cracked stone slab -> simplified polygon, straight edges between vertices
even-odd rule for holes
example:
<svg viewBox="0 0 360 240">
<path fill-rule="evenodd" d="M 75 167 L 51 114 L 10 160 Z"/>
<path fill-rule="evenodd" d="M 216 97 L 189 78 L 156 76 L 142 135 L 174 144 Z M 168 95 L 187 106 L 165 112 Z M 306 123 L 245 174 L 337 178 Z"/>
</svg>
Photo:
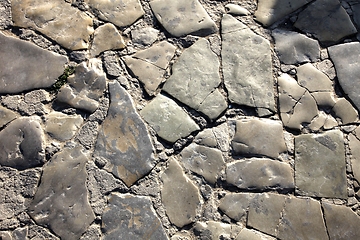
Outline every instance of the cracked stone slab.
<svg viewBox="0 0 360 240">
<path fill-rule="evenodd" d="M 254 196 L 254 194 L 252 193 L 228 193 L 222 198 L 220 202 L 219 209 L 232 219 L 236 221 L 240 221 L 247 218 L 247 212 Z"/>
<path fill-rule="evenodd" d="M 65 57 L 45 50 L 31 43 L 8 36 L 7 36 L 0 32 L 0 58 L 4 60 L 0 66 L 0 94 L 13 93 L 17 93 L 38 88 L 46 88 L 53 85 L 58 77 L 63 74 L 65 63 L 69 60 Z M 36 70 L 41 69 L 41 72 Z"/>
<path fill-rule="evenodd" d="M 155 16 L 162 26 L 171 34 L 176 37 L 181 37 L 189 34 L 201 36 L 205 36 L 218 31 L 218 29 L 214 21 L 210 17 L 201 4 L 196 0 L 189 1 L 177 0 L 151 0 L 150 3 L 151 8 Z"/>
<path fill-rule="evenodd" d="M 277 239 L 272 237 L 255 230 L 251 229 L 243 228 L 239 234 L 236 238 L 235 240 L 250 240 L 248 239 L 255 240 L 273 240 Z"/>
<path fill-rule="evenodd" d="M 85 3 L 89 5 L 91 9 L 93 9 L 96 15 L 101 19 L 112 23 L 119 27 L 124 27 L 133 24 L 137 20 L 144 15 L 144 11 L 141 6 L 140 2 L 137 0 L 114 0 L 110 1 L 106 0 L 85 0 Z"/>
<path fill-rule="evenodd" d="M 192 46 L 186 49 L 172 66 L 172 75 L 167 80 L 163 88 L 163 90 L 182 102 L 196 110 L 200 111 L 211 119 L 217 118 L 227 107 L 227 103 L 224 97 L 217 89 L 221 82 L 219 73 L 220 63 L 217 56 L 210 48 L 210 44 L 207 39 L 202 38 L 194 43 Z"/>
<path fill-rule="evenodd" d="M 331 92 L 333 89 L 333 84 L 331 80 L 322 72 L 315 67 L 310 63 L 309 63 L 302 65 L 296 69 L 297 71 L 297 80 L 299 85 L 307 89 L 310 93 L 317 92 Z"/>
<path fill-rule="evenodd" d="M 125 44 L 124 40 L 119 32 L 114 25 L 110 23 L 107 23 L 95 29 L 93 42 L 92 43 L 90 50 L 90 56 L 93 57 L 97 56 L 102 52 L 109 50 L 117 50 L 125 48 Z"/>
<path fill-rule="evenodd" d="M 40 225 L 47 226 L 60 237 L 64 239 L 78 239 L 89 226 L 95 217 L 88 201 L 87 190 L 85 184 L 87 178 L 87 174 L 85 169 L 85 165 L 88 160 L 87 156 L 83 153 L 81 147 L 71 148 L 65 148 L 60 152 L 54 155 L 48 164 L 44 167 L 40 185 L 29 208 L 29 213 L 36 223 Z"/>
<path fill-rule="evenodd" d="M 44 129 L 49 135 L 56 139 L 60 141 L 64 141 L 69 140 L 73 137 L 80 128 L 83 122 L 83 118 L 79 115 L 69 115 L 58 112 L 52 112 L 46 116 L 45 128 Z"/>
<path fill-rule="evenodd" d="M 1 128 L 5 125 L 13 120 L 17 117 L 16 113 L 8 109 L 1 106 L 0 107 L 0 128 Z"/>
<path fill-rule="evenodd" d="M 168 165 L 167 169 L 160 175 L 163 185 L 161 192 L 161 196 L 162 202 L 165 208 L 166 213 L 172 223 L 178 227 L 182 227 L 195 221 L 196 216 L 199 208 L 201 204 L 201 199 L 200 194 L 198 189 L 184 173 L 180 165 L 175 159 L 171 158 Z"/>
<path fill-rule="evenodd" d="M 295 137 L 295 177 L 296 191 L 299 195 L 319 197 L 340 198 L 347 198 L 347 193 L 345 153 L 344 141 L 342 132 L 338 130 L 332 130 L 319 134 L 305 134 Z"/>
<path fill-rule="evenodd" d="M 67 49 L 76 50 L 88 48 L 90 36 L 93 32 L 93 26 L 92 28 L 93 20 L 88 15 L 74 7 L 72 7 L 70 3 L 60 0 L 30 0 L 26 1 L 18 0 L 11 1 L 12 18 L 15 26 L 35 29 L 58 43 Z"/>
<path fill-rule="evenodd" d="M 221 22 L 222 30 L 222 48 L 221 53 L 224 79 L 225 87 L 227 88 L 230 102 L 242 105 L 258 108 L 258 114 L 261 115 L 259 109 L 265 109 L 269 112 L 264 115 L 268 115 L 275 111 L 275 105 L 273 87 L 274 82 L 272 74 L 272 70 L 271 49 L 269 41 L 253 32 L 245 25 L 228 14 L 224 14 Z"/>
<path fill-rule="evenodd" d="M 104 240 L 115 239 L 152 239 L 167 240 L 168 238 L 160 221 L 155 211 L 152 206 L 152 203 L 149 197 L 135 196 L 128 194 L 111 193 L 108 199 L 107 207 L 102 216 L 102 229 L 104 233 Z"/>
<path fill-rule="evenodd" d="M 229 138 L 229 131 L 227 123 L 224 123 L 209 129 L 205 129 L 197 134 L 197 135 L 194 140 L 197 144 L 209 147 L 216 148 L 217 148 L 223 152 L 227 152 L 230 148 L 229 147 L 230 143 Z"/>
<path fill-rule="evenodd" d="M 359 183 L 360 181 L 360 140 L 356 137 L 360 137 L 358 135 L 354 136 L 354 134 L 349 134 L 349 146 L 351 154 L 350 161 L 351 159 L 351 164 L 355 180 L 356 179 Z M 358 131 L 358 128 L 357 129 Z"/>
<path fill-rule="evenodd" d="M 195 123 L 185 111 L 171 99 L 161 94 L 159 94 L 148 104 L 139 112 L 144 119 L 156 132 L 160 137 L 169 142 L 174 142 L 181 138 L 187 137 L 194 131 L 200 130 L 199 126 Z"/>
<path fill-rule="evenodd" d="M 107 116 L 102 124 L 101 124 L 95 148 L 95 155 L 105 159 L 109 162 L 104 168 L 125 182 L 127 186 L 131 186 L 140 178 L 148 174 L 155 164 L 153 156 L 153 148 L 149 134 L 145 124 L 136 110 L 130 95 L 120 85 L 117 81 L 109 82 L 110 100 L 110 105 Z"/>
</svg>

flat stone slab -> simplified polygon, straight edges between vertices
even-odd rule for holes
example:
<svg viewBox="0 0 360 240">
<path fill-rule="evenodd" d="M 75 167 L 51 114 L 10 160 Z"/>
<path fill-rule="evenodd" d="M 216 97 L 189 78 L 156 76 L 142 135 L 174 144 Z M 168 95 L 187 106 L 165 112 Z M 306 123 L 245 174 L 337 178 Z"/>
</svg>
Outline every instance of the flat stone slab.
<svg viewBox="0 0 360 240">
<path fill-rule="evenodd" d="M 270 236 L 264 234 L 258 231 L 256 231 L 252 229 L 243 228 L 239 234 L 236 238 L 235 240 L 247 240 L 251 239 L 252 240 L 274 240 L 277 239 Z"/>
<path fill-rule="evenodd" d="M 208 221 L 206 222 L 197 222 L 194 227 L 194 232 L 196 236 L 200 239 L 222 239 L 224 238 L 233 239 L 234 236 L 238 235 L 240 229 L 241 228 L 235 225 L 227 224 L 220 222 L 212 221 Z"/>
<path fill-rule="evenodd" d="M 8 123 L 13 120 L 17 117 L 15 113 L 15 112 L 12 111 L 8 109 L 1 106 L 0 107 L 0 128 L 7 124 Z"/>
<path fill-rule="evenodd" d="M 222 198 L 220 202 L 219 209 L 232 219 L 236 221 L 240 221 L 247 218 L 247 214 L 250 204 L 252 201 L 255 195 L 252 193 L 228 193 Z"/>
<path fill-rule="evenodd" d="M 352 132 L 352 134 L 349 134 L 349 146 L 351 154 L 350 161 L 351 159 L 351 164 L 355 180 L 356 179 L 359 183 L 360 181 L 360 141 L 358 138 L 359 136 L 356 134 L 355 136 Z M 359 129 L 357 128 L 356 130 L 358 131 Z"/>
<path fill-rule="evenodd" d="M 296 192 L 301 195 L 318 197 L 341 198 L 347 198 L 347 193 L 345 153 L 344 141 L 342 132 L 338 130 L 333 130 L 318 134 L 305 134 L 295 137 L 295 176 Z"/>
<path fill-rule="evenodd" d="M 2 64 L 0 64 L 0 94 L 15 93 L 20 93 L 24 91 L 39 88 L 47 88 L 54 84 L 59 76 L 63 74 L 65 63 L 68 61 L 66 57 L 51 52 L 43 49 L 31 43 L 8 36 L 7 36 L 0 32 L 0 43 L 1 49 L 0 54 L 0 58 L 3 59 Z M 33 71 L 36 69 L 41 69 L 41 71 Z"/>
<path fill-rule="evenodd" d="M 125 48 L 125 44 L 124 40 L 121 35 L 113 24 L 109 23 L 105 23 L 107 24 L 102 25 L 96 29 L 94 33 L 94 37 L 90 50 L 90 55 L 93 57 L 97 56 L 102 52 L 109 50 L 117 50 Z"/>
<path fill-rule="evenodd" d="M 197 135 L 194 140 L 194 142 L 200 145 L 206 146 L 208 147 L 217 148 L 223 152 L 225 152 L 229 151 L 230 147 L 229 135 L 229 131 L 227 123 L 224 123 L 212 128 L 205 129 L 197 134 Z"/>
<path fill-rule="evenodd" d="M 46 121 L 44 130 L 51 136 L 56 139 L 60 141 L 64 141 L 69 140 L 73 137 L 80 128 L 83 122 L 83 118 L 79 115 L 69 115 L 58 112 L 52 112 L 46 116 Z"/>
<path fill-rule="evenodd" d="M 90 36 L 93 32 L 93 26 L 92 28 L 93 21 L 91 17 L 74 7 L 72 7 L 70 3 L 60 0 L 31 0 L 27 1 L 16 0 L 11 1 L 12 19 L 15 26 L 27 28 L 32 28 L 42 33 L 66 48 L 73 50 L 86 49 L 89 45 Z"/>
<path fill-rule="evenodd" d="M 341 123 L 343 124 L 356 123 L 358 120 L 358 112 L 349 101 L 344 98 L 338 98 L 332 109 L 335 115 L 341 119 Z"/>
<path fill-rule="evenodd" d="M 150 3 L 151 8 L 160 24 L 171 34 L 176 37 L 184 36 L 189 34 L 201 36 L 205 36 L 215 32 L 218 30 L 216 25 L 202 6 L 197 0 L 190 1 L 176 0 L 151 0 Z"/>
<path fill-rule="evenodd" d="M 89 159 L 85 156 L 80 147 L 73 148 L 65 148 L 60 152 L 54 155 L 48 164 L 44 167 L 40 185 L 29 208 L 29 213 L 37 224 L 50 227 L 53 232 L 63 239 L 79 239 L 80 237 L 93 221 L 95 217 L 88 200 L 86 185 L 87 175 L 85 165 Z"/>
<path fill-rule="evenodd" d="M 329 92 L 333 91 L 333 82 L 322 72 L 316 68 L 310 63 L 309 63 L 302 65 L 297 68 L 297 81 L 299 85 L 307 89 L 310 93 L 317 92 Z"/>
<path fill-rule="evenodd" d="M 152 206 L 152 203 L 149 197 L 135 196 L 128 194 L 111 193 L 109 197 L 107 206 L 102 216 L 102 229 L 104 233 L 104 240 L 117 239 L 124 239 L 128 240 L 133 239 L 152 239 L 167 240 L 168 238 L 160 221 L 155 211 Z"/>
<path fill-rule="evenodd" d="M 140 178 L 148 174 L 155 164 L 153 156 L 153 147 L 145 124 L 135 109 L 131 96 L 120 85 L 117 81 L 109 82 L 110 100 L 110 105 L 107 116 L 104 121 L 100 126 L 94 154 L 108 161 L 108 163 L 105 167 L 106 170 L 112 173 L 117 177 L 124 181 L 127 186 L 131 186 Z"/>
</svg>

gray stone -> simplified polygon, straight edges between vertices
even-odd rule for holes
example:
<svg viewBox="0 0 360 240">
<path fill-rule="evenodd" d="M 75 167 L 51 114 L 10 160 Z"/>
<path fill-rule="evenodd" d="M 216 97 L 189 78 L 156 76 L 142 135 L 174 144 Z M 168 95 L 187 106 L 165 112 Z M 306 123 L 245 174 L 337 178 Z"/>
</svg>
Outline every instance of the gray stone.
<svg viewBox="0 0 360 240">
<path fill-rule="evenodd" d="M 64 47 L 73 50 L 85 49 L 88 48 L 90 37 L 93 32 L 93 26 L 92 28 L 93 20 L 88 15 L 74 7 L 68 2 L 60 0 L 31 0 L 25 1 L 19 0 L 11 1 L 12 17 L 15 26 L 28 28 L 32 28 L 42 33 L 55 41 Z"/>
<path fill-rule="evenodd" d="M 211 119 L 217 118 L 227 107 L 227 102 L 217 89 L 221 82 L 219 71 L 220 63 L 215 53 L 210 49 L 210 45 L 207 40 L 202 38 L 196 42 L 190 47 L 185 50 L 172 67 L 172 74 L 165 84 L 163 90 L 187 105 L 197 110 L 202 112 Z"/>
<path fill-rule="evenodd" d="M 203 36 L 205 36 L 215 32 L 218 30 L 216 25 L 202 6 L 197 0 L 188 1 L 176 0 L 151 0 L 150 3 L 151 8 L 154 13 L 156 18 L 161 24 L 168 32 L 176 37 L 184 36 L 188 34 Z"/>
<path fill-rule="evenodd" d="M 334 111 L 335 115 L 341 119 L 342 124 L 347 124 L 357 122 L 358 118 L 358 114 L 357 110 L 353 107 L 351 103 L 344 98 L 339 98 L 336 102 L 332 110 Z"/>
<path fill-rule="evenodd" d="M 110 105 L 107 116 L 102 124 L 101 124 L 95 148 L 95 155 L 105 159 L 109 162 L 105 169 L 121 179 L 129 186 L 133 184 L 140 178 L 146 175 L 153 168 L 155 163 L 152 155 L 153 151 L 153 147 L 145 124 L 136 111 L 130 95 L 121 86 L 117 81 L 109 83 L 110 99 Z"/>
<path fill-rule="evenodd" d="M 85 165 L 88 159 L 84 154 L 79 146 L 72 149 L 65 148 L 59 153 L 53 156 L 48 164 L 44 167 L 40 185 L 29 208 L 29 213 L 37 224 L 50 227 L 50 229 L 63 239 L 78 239 L 88 227 L 95 217 L 88 202 L 87 191 L 85 184 L 87 177 L 85 169 Z"/>
<path fill-rule="evenodd" d="M 351 159 L 351 164 L 353 172 L 354 177 L 359 183 L 360 181 L 360 141 L 357 137 L 359 136 L 354 136 L 353 134 L 349 134 L 349 146 L 351 154 L 350 161 Z M 358 131 L 358 128 L 357 129 Z"/>
<path fill-rule="evenodd" d="M 111 193 L 109 197 L 107 207 L 102 216 L 102 227 L 104 234 L 104 240 L 115 239 L 122 239 L 126 240 L 135 239 L 149 239 L 153 240 L 157 239 L 162 240 L 168 238 L 155 211 L 152 206 L 152 203 L 149 197 L 135 196 L 128 194 Z"/>
<path fill-rule="evenodd" d="M 174 142 L 181 138 L 186 137 L 195 131 L 200 130 L 198 126 L 181 107 L 176 104 L 176 102 L 165 96 L 161 94 L 159 94 L 147 105 L 139 112 L 144 119 L 156 132 L 160 137 L 169 142 Z"/>
<path fill-rule="evenodd" d="M 297 20 L 294 25 L 297 28 L 307 33 L 310 33 L 322 43 L 325 44 L 333 44 L 339 41 L 345 37 L 357 33 L 356 29 L 351 20 L 349 16 L 338 0 L 317 0 L 307 6 L 307 8 L 300 13 Z"/>
<path fill-rule="evenodd" d="M 29 239 L 41 239 L 54 240 L 58 240 L 60 239 L 53 234 L 47 229 L 42 227 L 35 224 L 34 225 L 30 225 L 29 228 L 28 235 Z"/>
<path fill-rule="evenodd" d="M 0 128 L 2 128 L 2 127 L 16 118 L 16 116 L 15 112 L 12 111 L 8 109 L 1 106 L 0 107 Z"/>
<path fill-rule="evenodd" d="M 197 144 L 209 147 L 217 148 L 223 152 L 225 152 L 229 151 L 229 142 L 230 144 L 229 137 L 229 132 L 228 127 L 226 122 L 215 127 L 209 129 L 205 129 L 198 134 L 195 138 L 195 141 Z"/>
<path fill-rule="evenodd" d="M 271 237 L 262 233 L 258 231 L 256 231 L 252 229 L 243 228 L 239 234 L 236 238 L 235 240 L 275 240 L 276 238 Z"/>
<path fill-rule="evenodd" d="M 123 74 L 123 69 L 121 68 L 119 63 L 119 59 L 116 53 L 112 51 L 108 51 L 104 53 L 103 58 L 103 62 L 106 73 L 111 76 L 116 77 L 121 77 L 125 78 Z"/>
<path fill-rule="evenodd" d="M 225 7 L 226 13 L 232 14 L 235 15 L 250 15 L 250 13 L 247 9 L 236 4 L 233 4 L 229 3 L 231 4 L 226 4 Z"/>
<path fill-rule="evenodd" d="M 332 108 L 335 104 L 336 102 L 335 98 L 335 94 L 331 91 L 332 92 L 315 92 L 311 93 L 312 96 L 315 100 L 317 105 L 320 106 L 328 107 Z"/>
<path fill-rule="evenodd" d="M 83 122 L 83 118 L 79 115 L 69 115 L 58 112 L 52 112 L 46 116 L 46 121 L 44 130 L 54 138 L 60 141 L 63 141 L 70 140 L 80 128 Z"/>
<path fill-rule="evenodd" d="M 236 104 L 259 108 L 265 108 L 271 111 L 275 111 L 275 103 L 274 99 L 272 69 L 271 50 L 269 41 L 251 31 L 248 27 L 226 13 L 222 19 L 221 25 L 222 27 L 222 49 L 221 53 L 224 79 L 225 86 L 228 91 L 230 101 Z"/>
<path fill-rule="evenodd" d="M 125 48 L 125 44 L 124 40 L 114 25 L 110 23 L 107 23 L 97 28 L 96 29 L 94 33 L 94 38 L 90 49 L 90 53 L 91 57 L 94 57 L 98 55 L 102 52 L 109 50 L 116 50 Z"/>
<path fill-rule="evenodd" d="M 21 170 L 35 167 L 43 165 L 45 163 L 44 134 L 40 124 L 38 118 L 32 118 L 22 117 L 24 118 L 19 118 L 13 121 L 4 129 L 0 133 L 0 164 L 4 166 L 9 166 Z"/>
<path fill-rule="evenodd" d="M 320 47 L 317 41 L 307 37 L 305 35 L 295 32 L 276 29 L 272 33 L 275 39 L 275 49 L 281 62 L 287 64 L 296 64 L 308 62 L 314 62 L 320 58 Z"/>
<path fill-rule="evenodd" d="M 357 27 L 357 29 L 360 29 L 360 5 L 359 3 L 355 1 L 355 2 L 352 6 L 351 4 L 351 8 L 353 12 L 353 16 L 354 22 Z"/>
<path fill-rule="evenodd" d="M 132 41 L 135 45 L 139 45 L 146 46 L 153 44 L 156 40 L 158 36 L 159 32 L 159 30 L 149 27 L 145 27 L 143 28 L 136 29 L 132 31 L 131 30 L 131 35 Z"/>
<path fill-rule="evenodd" d="M 172 223 L 178 227 L 182 227 L 195 221 L 195 218 L 199 209 L 201 203 L 200 194 L 198 189 L 185 175 L 181 167 L 177 161 L 172 158 L 169 162 L 167 169 L 161 174 L 161 178 L 163 185 L 161 192 L 161 196 L 162 202 L 165 208 L 166 213 Z"/>
<path fill-rule="evenodd" d="M 237 228 L 230 224 L 226 224 L 221 222 L 211 221 L 207 221 L 209 222 L 197 222 L 194 227 L 194 231 L 195 235 L 202 239 L 216 240 L 223 239 L 231 239 L 231 236 L 236 235 L 238 235 L 235 233 L 238 233 L 238 228 Z"/>
<path fill-rule="evenodd" d="M 240 221 L 246 219 L 247 217 L 247 212 L 252 201 L 254 197 L 254 193 L 230 193 L 225 195 L 225 197 L 221 199 L 219 207 L 219 209 L 232 219 L 236 221 Z"/>
<path fill-rule="evenodd" d="M 94 121 L 89 121 L 85 122 L 77 133 L 75 137 L 86 149 L 89 149 L 93 147 L 95 143 L 97 138 L 99 125 L 98 122 Z"/>
<path fill-rule="evenodd" d="M 244 119 L 236 121 L 236 131 L 232 143 L 233 150 L 238 154 L 257 155 L 263 155 L 268 156 L 273 158 L 277 158 L 281 152 L 286 151 L 286 148 L 284 139 L 283 130 L 281 122 L 267 119 L 262 120 L 258 119 Z"/>
<path fill-rule="evenodd" d="M 307 63 L 297 68 L 297 80 L 299 85 L 305 88 L 310 92 L 329 92 L 333 90 L 333 84 L 331 80 L 323 73 L 316 68 L 310 63 Z"/>
<path fill-rule="evenodd" d="M 340 130 L 333 130 L 318 134 L 305 134 L 295 137 L 295 176 L 296 192 L 301 195 L 318 197 L 341 198 L 347 198 L 347 193 L 346 173 L 345 170 L 346 166 L 345 159 L 345 150 L 343 136 Z"/>
<path fill-rule="evenodd" d="M 30 90 L 38 88 L 45 88 L 49 87 L 55 83 L 57 78 L 63 73 L 64 65 L 67 61 L 66 57 L 42 49 L 31 43 L 20 40 L 10 36 L 7 36 L 0 32 L 0 47 L 1 45 L 0 58 L 4 60 L 0 66 L 0 94 L 13 93 L 19 93 L 26 90 Z M 41 68 L 41 72 L 37 70 Z"/>
</svg>

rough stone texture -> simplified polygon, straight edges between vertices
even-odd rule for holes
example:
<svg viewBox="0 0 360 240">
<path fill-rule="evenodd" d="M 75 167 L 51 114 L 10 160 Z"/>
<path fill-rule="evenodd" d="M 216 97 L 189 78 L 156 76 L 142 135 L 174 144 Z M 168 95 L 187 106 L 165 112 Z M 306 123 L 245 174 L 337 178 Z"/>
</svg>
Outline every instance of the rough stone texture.
<svg viewBox="0 0 360 240">
<path fill-rule="evenodd" d="M 217 88 L 221 82 L 219 71 L 220 63 L 215 53 L 210 49 L 210 45 L 207 40 L 202 38 L 193 44 L 192 46 L 185 50 L 172 67 L 172 74 L 162 89 L 180 101 L 193 108 L 204 113 L 208 117 L 211 119 L 217 118 L 227 107 L 227 103 L 224 97 L 218 92 Z"/>
<path fill-rule="evenodd" d="M 169 142 L 174 142 L 179 139 L 186 137 L 195 131 L 200 129 L 184 110 L 179 106 L 174 101 L 167 97 L 163 95 L 159 94 L 147 105 L 140 111 L 141 115 L 145 120 L 156 132 L 160 137 Z"/>
<path fill-rule="evenodd" d="M 7 36 L 0 32 L 0 59 L 4 59 L 0 65 L 0 94 L 11 93 L 19 93 L 26 90 L 30 90 L 38 88 L 45 88 L 49 87 L 56 82 L 56 79 L 64 72 L 64 65 L 67 61 L 66 57 L 42 49 L 33 44 L 15 38 L 10 36 Z M 41 69 L 41 71 L 33 71 L 36 69 Z"/>
<path fill-rule="evenodd" d="M 95 218 L 88 201 L 85 183 L 87 176 L 85 169 L 85 165 L 88 159 L 84 154 L 79 146 L 72 149 L 65 148 L 59 153 L 53 156 L 49 163 L 44 168 L 41 179 L 41 183 L 29 208 L 29 213 L 34 220 L 39 224 L 44 226 L 48 226 L 60 237 L 66 239 L 78 239 Z"/>
<path fill-rule="evenodd" d="M 220 239 L 230 239 L 233 235 L 237 236 L 238 230 L 237 226 L 232 225 L 214 221 L 209 221 L 207 222 L 197 222 L 194 227 L 194 231 L 196 236 L 197 236 L 201 239 L 217 240 Z"/>
<path fill-rule="evenodd" d="M 146 27 L 144 28 L 136 29 L 132 31 L 131 30 L 131 34 L 132 40 L 135 45 L 146 46 L 153 44 L 156 40 L 159 33 L 159 30 L 150 27 Z"/>
<path fill-rule="evenodd" d="M 0 106 L 0 128 L 1 128 L 8 123 L 16 118 L 16 116 L 15 112 L 12 111 L 6 108 Z"/>
<path fill-rule="evenodd" d="M 215 127 L 209 129 L 205 129 L 196 136 L 194 140 L 197 144 L 209 147 L 217 148 L 223 152 L 228 152 L 230 148 L 229 149 L 230 144 L 229 137 L 229 132 L 227 123 L 223 123 Z"/>
<path fill-rule="evenodd" d="M 109 83 L 110 99 L 110 105 L 107 116 L 101 125 L 95 148 L 95 155 L 107 160 L 109 164 L 104 168 L 121 179 L 129 186 L 136 182 L 140 178 L 147 174 L 154 166 L 154 159 L 152 155 L 153 149 L 149 134 L 143 121 L 136 111 L 132 100 L 129 94 L 121 86 L 117 81 Z"/>
<path fill-rule="evenodd" d="M 333 130 L 318 134 L 305 134 L 295 137 L 295 176 L 296 192 L 301 195 L 318 197 L 341 198 L 347 198 L 347 191 L 345 167 L 345 153 L 343 135 L 339 130 Z"/>
<path fill-rule="evenodd" d="M 248 239 L 255 240 L 275 240 L 275 238 L 269 236 L 262 233 L 258 231 L 256 231 L 252 229 L 243 228 L 235 240 L 250 240 Z"/>
<path fill-rule="evenodd" d="M 245 218 L 247 217 L 247 212 L 252 201 L 254 197 L 254 193 L 228 193 L 230 194 L 226 194 L 226 196 L 222 198 L 220 203 L 219 208 L 222 211 L 228 216 L 236 221 L 240 221 Z"/>
<path fill-rule="evenodd" d="M 259 108 L 264 108 L 272 112 L 275 110 L 275 105 L 273 87 L 272 66 L 270 45 L 269 41 L 251 31 L 248 27 L 226 13 L 222 19 L 221 23 L 222 29 L 222 48 L 221 52 L 223 71 L 225 86 L 228 91 L 230 101 L 236 104 Z"/>
<path fill-rule="evenodd" d="M 359 183 L 360 181 L 360 140 L 356 137 L 360 137 L 358 135 L 354 136 L 354 134 L 349 134 L 349 146 L 351 153 L 351 164 L 355 180 L 356 179 Z"/>
<path fill-rule="evenodd" d="M 329 92 L 333 90 L 332 82 L 327 76 L 316 68 L 312 65 L 312 64 L 308 63 L 297 68 L 297 80 L 299 85 L 305 88 L 310 92 Z"/>
<path fill-rule="evenodd" d="M 151 0 L 150 3 L 151 8 L 154 13 L 156 18 L 161 24 L 168 32 L 176 37 L 184 36 L 188 34 L 203 36 L 205 36 L 215 32 L 218 30 L 216 25 L 202 6 L 197 0 L 188 1 L 178 0 Z"/>
<path fill-rule="evenodd" d="M 81 126 L 83 122 L 83 118 L 81 116 L 77 115 L 69 115 L 58 112 L 53 112 L 49 114 L 48 114 L 46 118 L 46 122 L 44 130 L 51 136 L 56 139 L 60 141 L 64 141 L 69 140 L 74 136 Z"/>
<path fill-rule="evenodd" d="M 198 209 L 201 203 L 200 194 L 196 186 L 187 178 L 183 172 L 181 167 L 175 159 L 171 159 L 168 166 L 166 170 L 162 173 L 161 178 L 163 185 L 161 192 L 161 196 L 167 215 L 172 223 L 179 227 L 182 227 L 195 221 Z"/>
<path fill-rule="evenodd" d="M 232 147 L 236 154 L 259 155 L 263 155 L 275 158 L 281 153 L 287 150 L 286 149 L 283 132 L 282 125 L 279 121 L 268 120 L 252 119 L 244 119 L 236 121 L 236 131 L 234 137 L 232 141 Z"/>
<path fill-rule="evenodd" d="M 112 193 L 109 198 L 107 207 L 102 216 L 102 228 L 104 232 L 104 239 L 153 239 L 166 240 L 168 238 L 161 224 L 161 223 L 154 210 L 150 198 L 139 196 L 134 196 L 127 194 Z"/>
<path fill-rule="evenodd" d="M 93 58 L 94 57 L 107 50 L 114 50 L 121 49 L 125 48 L 125 44 L 124 40 L 113 24 L 107 23 L 97 28 L 94 33 L 94 37 L 90 50 L 90 54 Z"/>
<path fill-rule="evenodd" d="M 92 26 L 93 20 L 86 14 L 73 7 L 69 3 L 62 0 L 30 0 L 26 1 L 18 0 L 11 1 L 12 17 L 15 26 L 28 28 L 32 28 L 42 33 L 55 41 L 64 47 L 73 50 L 85 49 L 88 48 L 90 36 L 93 32 L 93 28 Z"/>
</svg>

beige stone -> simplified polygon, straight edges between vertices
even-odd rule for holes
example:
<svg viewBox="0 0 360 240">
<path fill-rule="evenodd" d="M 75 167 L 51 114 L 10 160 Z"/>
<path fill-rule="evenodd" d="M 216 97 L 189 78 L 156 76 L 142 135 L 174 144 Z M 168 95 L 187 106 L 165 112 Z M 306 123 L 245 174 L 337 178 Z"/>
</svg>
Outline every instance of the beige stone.
<svg viewBox="0 0 360 240">
<path fill-rule="evenodd" d="M 195 138 L 195 142 L 199 144 L 200 145 L 217 148 L 223 152 L 225 152 L 229 151 L 229 147 L 230 143 L 229 138 L 229 131 L 227 123 L 223 123 L 215 127 L 207 129 L 202 130 L 204 131 L 199 132 Z"/>
<path fill-rule="evenodd" d="M 336 102 L 333 108 L 335 115 L 341 119 L 342 124 L 347 124 L 357 122 L 358 118 L 358 114 L 356 109 L 353 107 L 351 103 L 344 98 L 339 98 Z"/>
<path fill-rule="evenodd" d="M 236 221 L 240 221 L 246 219 L 247 217 L 247 212 L 249 208 L 251 202 L 254 197 L 254 193 L 228 193 L 222 198 L 220 202 L 219 209 L 223 212 L 228 216 Z"/>
<path fill-rule="evenodd" d="M 336 100 L 333 92 L 312 92 L 311 94 L 314 98 L 318 106 L 331 107 L 333 107 L 335 104 Z"/>
<path fill-rule="evenodd" d="M 327 91 L 332 91 L 333 87 L 332 85 L 332 81 L 323 73 L 316 68 L 310 63 L 307 63 L 297 68 L 297 80 L 300 86 L 305 87 L 308 91 L 312 92 Z"/>
<path fill-rule="evenodd" d="M 197 222 L 194 227 L 194 231 L 204 239 L 205 238 L 211 240 L 218 240 L 224 238 L 230 238 L 231 234 L 232 227 L 230 224 L 226 224 L 224 223 L 212 221 L 207 221 L 209 222 Z"/>
<path fill-rule="evenodd" d="M 79 115 L 69 115 L 58 112 L 52 112 L 46 116 L 46 118 L 45 131 L 49 134 L 56 139 L 60 141 L 64 141 L 69 140 L 74 136 L 81 126 L 83 122 L 83 118 Z"/>
<path fill-rule="evenodd" d="M 109 50 L 114 50 L 121 49 L 125 48 L 125 44 L 124 40 L 121 35 L 113 24 L 109 23 L 107 23 L 97 28 L 94 33 L 94 38 L 90 49 L 90 53 L 91 57 L 94 57 L 98 55 L 102 52 Z"/>
<path fill-rule="evenodd" d="M 249 15 L 250 13 L 247 9 L 236 4 L 233 4 L 229 3 L 231 4 L 226 4 L 225 7 L 226 12 L 230 14 L 237 15 Z"/>
<path fill-rule="evenodd" d="M 277 239 L 270 236 L 264 234 L 258 231 L 251 229 L 243 228 L 240 233 L 236 238 L 235 240 L 274 240 Z"/>
</svg>

